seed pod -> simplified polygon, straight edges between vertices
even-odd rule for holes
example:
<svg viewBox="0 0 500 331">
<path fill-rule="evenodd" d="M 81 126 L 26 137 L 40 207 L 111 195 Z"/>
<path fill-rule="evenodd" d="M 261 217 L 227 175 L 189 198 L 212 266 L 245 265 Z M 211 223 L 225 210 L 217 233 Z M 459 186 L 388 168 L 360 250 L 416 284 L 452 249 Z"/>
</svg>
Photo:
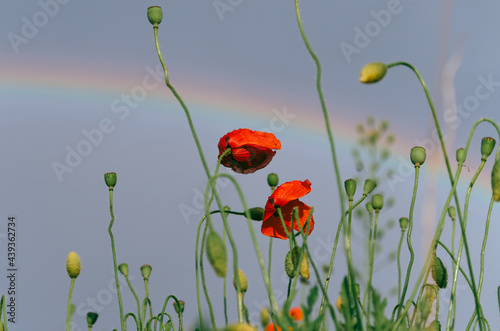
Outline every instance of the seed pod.
<svg viewBox="0 0 500 331">
<path fill-rule="evenodd" d="M 443 289 L 446 288 L 448 280 L 447 270 L 443 263 L 442 262 L 439 257 L 437 257 L 434 253 L 431 269 L 432 267 L 432 276 L 438 287 Z"/>
<path fill-rule="evenodd" d="M 227 273 L 227 255 L 226 248 L 221 237 L 217 232 L 212 231 L 207 235 L 206 244 L 207 256 L 210 263 L 214 269 L 216 275 L 220 277 L 224 277 Z"/>
<path fill-rule="evenodd" d="M 279 182 L 279 179 L 278 175 L 274 173 L 270 173 L 267 178 L 268 185 L 272 188 L 277 186 Z"/>
<path fill-rule="evenodd" d="M 364 188 L 364 192 L 363 194 L 367 195 L 371 193 L 375 188 L 377 185 L 375 181 L 371 179 L 366 179 L 368 180 L 365 180 Z"/>
<path fill-rule="evenodd" d="M 481 144 L 481 149 L 482 159 L 486 160 L 486 159 L 492 152 L 494 148 L 496 142 L 493 138 L 489 137 L 486 137 L 482 139 Z"/>
<path fill-rule="evenodd" d="M 360 73 L 360 77 L 359 78 L 360 82 L 367 84 L 375 83 L 383 79 L 387 71 L 387 67 L 384 63 L 378 62 L 373 62 L 375 63 L 370 63 L 365 65 L 362 69 Z"/>
<path fill-rule="evenodd" d="M 346 193 L 349 199 L 351 200 L 353 197 L 356 191 L 356 181 L 353 179 L 349 179 L 344 182 Z"/>
<path fill-rule="evenodd" d="M 449 206 L 448 210 L 448 214 L 449 216 L 452 220 L 453 222 L 456 218 L 456 210 L 454 206 Z"/>
<path fill-rule="evenodd" d="M 371 203 L 374 210 L 381 210 L 383 207 L 383 196 L 379 194 L 374 194 L 372 198 L 372 203 Z"/>
<path fill-rule="evenodd" d="M 158 24 L 160 24 L 162 20 L 162 8 L 159 6 L 152 6 L 147 9 L 147 15 L 148 19 L 150 22 L 154 27 L 158 27 Z"/>
<path fill-rule="evenodd" d="M 258 221 L 262 221 L 263 219 L 264 213 L 264 209 L 260 207 L 254 207 L 247 210 L 251 220 Z"/>
<path fill-rule="evenodd" d="M 465 162 L 466 156 L 466 154 L 465 149 L 461 148 L 458 148 L 456 152 L 456 158 L 457 162 L 461 163 Z"/>
<path fill-rule="evenodd" d="M 105 182 L 107 186 L 111 189 L 113 189 L 116 184 L 117 180 L 117 176 L 116 173 L 113 172 L 109 172 L 104 175 Z"/>
<path fill-rule="evenodd" d="M 86 317 L 87 323 L 89 327 L 89 328 L 93 326 L 96 322 L 98 318 L 98 314 L 94 312 L 88 312 Z"/>
<path fill-rule="evenodd" d="M 118 266 L 118 271 L 119 269 L 120 273 L 126 277 L 128 277 L 128 270 L 129 272 L 128 265 L 125 263 L 123 263 Z"/>
<path fill-rule="evenodd" d="M 141 266 L 140 270 L 144 280 L 148 280 L 150 276 L 152 269 L 153 268 L 149 265 L 145 264 L 146 265 Z"/>
<path fill-rule="evenodd" d="M 417 146 L 418 147 L 414 147 L 411 149 L 410 158 L 411 162 L 417 167 L 421 166 L 425 161 L 426 159 L 426 152 L 425 148 Z"/>
<path fill-rule="evenodd" d="M 241 292 L 244 293 L 247 291 L 248 287 L 248 283 L 247 279 L 245 275 L 241 270 L 242 269 L 238 269 L 238 274 L 240 285 Z M 236 279 L 233 275 L 233 283 L 235 290 L 237 290 L 236 281 Z"/>
<path fill-rule="evenodd" d="M 497 159 L 493 167 L 492 171 L 491 180 L 493 195 L 493 197 L 496 202 L 500 201 L 500 159 Z"/>
<path fill-rule="evenodd" d="M 400 227 L 403 232 L 405 231 L 408 225 L 409 221 L 409 219 L 405 217 L 403 217 L 399 219 Z"/>
<path fill-rule="evenodd" d="M 81 269 L 81 262 L 79 256 L 74 252 L 70 252 L 67 258 L 66 266 L 67 268 L 68 275 L 72 278 L 77 278 L 80 273 Z"/>
</svg>

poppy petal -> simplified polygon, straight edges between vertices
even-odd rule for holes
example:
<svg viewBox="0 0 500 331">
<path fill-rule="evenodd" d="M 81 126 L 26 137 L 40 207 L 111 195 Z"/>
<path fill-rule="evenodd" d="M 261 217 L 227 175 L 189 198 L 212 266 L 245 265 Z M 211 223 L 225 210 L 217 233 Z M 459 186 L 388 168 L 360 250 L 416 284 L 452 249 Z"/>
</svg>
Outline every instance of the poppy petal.
<svg viewBox="0 0 500 331">
<path fill-rule="evenodd" d="M 294 208 L 298 208 L 300 226 L 304 229 L 304 234 L 306 230 L 305 226 L 310 213 L 311 207 L 298 200 L 295 200 L 290 202 L 281 208 L 283 219 L 289 233 L 290 231 L 290 225 Z M 283 239 L 288 239 L 280 218 L 273 213 L 266 216 L 267 209 L 266 209 L 261 229 L 262 234 L 272 237 Z M 314 220 L 312 216 L 311 217 L 308 236 L 314 228 Z M 294 231 L 301 231 L 295 221 L 294 224 Z"/>
<path fill-rule="evenodd" d="M 234 148 L 241 147 L 247 145 L 252 145 L 259 146 L 263 148 L 274 149 L 281 149 L 281 145 L 280 141 L 276 138 L 274 134 L 265 132 L 258 131 L 254 131 L 249 129 L 239 129 L 226 134 L 229 138 L 229 147 Z"/>
<path fill-rule="evenodd" d="M 311 182 L 307 179 L 303 181 L 295 181 L 287 182 L 277 187 L 273 193 L 269 198 L 268 201 L 272 199 L 274 201 L 274 205 L 283 206 L 289 202 L 295 200 L 304 196 L 311 191 Z"/>
</svg>

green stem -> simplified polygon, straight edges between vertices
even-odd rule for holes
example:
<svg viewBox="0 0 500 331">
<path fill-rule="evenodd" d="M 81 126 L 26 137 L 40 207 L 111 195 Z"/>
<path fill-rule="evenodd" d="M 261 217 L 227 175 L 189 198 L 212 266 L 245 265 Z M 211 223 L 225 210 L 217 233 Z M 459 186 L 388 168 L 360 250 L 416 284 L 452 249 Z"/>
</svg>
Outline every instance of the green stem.
<svg viewBox="0 0 500 331">
<path fill-rule="evenodd" d="M 375 219 L 371 244 L 369 263 L 369 273 L 366 291 L 365 294 L 365 298 L 367 298 L 366 305 L 364 299 L 362 304 L 366 306 L 367 317 L 366 329 L 369 330 L 370 322 L 370 304 L 371 298 L 370 300 L 372 288 L 373 269 L 375 250 L 376 239 L 377 233 L 377 229 L 379 217 L 379 210 L 375 210 Z"/>
<path fill-rule="evenodd" d="M 71 278 L 71 280 L 68 298 L 67 307 L 66 329 L 66 331 L 68 331 L 70 330 L 71 320 L 71 301 L 73 289 L 75 281 L 75 278 Z"/>
<path fill-rule="evenodd" d="M 213 311 L 213 307 L 211 302 L 206 284 L 206 281 L 204 271 L 203 257 L 204 253 L 205 243 L 208 228 L 208 221 L 205 225 L 205 230 L 204 228 L 201 244 L 200 250 L 200 254 L 201 258 L 199 259 L 200 275 L 201 273 L 202 285 L 203 289 L 209 310 L 213 330 L 216 331 L 216 325 L 214 313 Z"/>
<path fill-rule="evenodd" d="M 119 305 L 120 323 L 122 331 L 126 331 L 126 326 L 124 317 L 123 312 L 123 306 L 122 302 L 120 286 L 118 278 L 118 270 L 117 266 L 116 253 L 114 241 L 114 237 L 112 232 L 112 228 L 115 220 L 113 208 L 113 189 L 111 186 L 109 189 L 109 193 L 110 213 L 111 219 L 109 224 L 108 231 L 110 237 L 112 253 L 113 261 L 114 274 L 118 300 Z"/>
<path fill-rule="evenodd" d="M 137 308 L 139 321 L 140 330 L 142 330 L 143 326 L 141 316 L 140 309 L 141 307 L 139 299 L 129 279 L 128 275 L 126 276 L 124 276 L 129 287 L 136 301 Z"/>
<path fill-rule="evenodd" d="M 398 246 L 397 257 L 398 277 L 398 302 L 400 302 L 401 294 L 401 258 L 400 260 L 401 255 L 401 251 L 402 245 L 404 238 L 405 230 L 407 229 L 402 229 L 401 234 L 400 240 Z"/>
<path fill-rule="evenodd" d="M 407 236 L 407 243 L 410 254 L 410 258 L 407 269 L 405 281 L 399 303 L 398 317 L 399 316 L 403 305 L 407 289 L 409 284 L 409 280 L 411 275 L 411 271 L 414 259 L 414 253 L 411 242 L 411 237 L 413 226 L 413 215 L 416 198 L 416 196 L 418 185 L 419 171 L 420 165 L 415 164 L 415 174 L 414 187 L 410 209 L 408 229 Z"/>
</svg>

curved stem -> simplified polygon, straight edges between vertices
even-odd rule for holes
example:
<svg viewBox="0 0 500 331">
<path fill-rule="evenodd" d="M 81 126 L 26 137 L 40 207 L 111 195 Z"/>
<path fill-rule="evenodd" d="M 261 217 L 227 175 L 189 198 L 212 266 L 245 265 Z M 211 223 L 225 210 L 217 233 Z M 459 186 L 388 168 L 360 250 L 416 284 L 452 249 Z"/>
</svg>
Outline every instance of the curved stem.
<svg viewBox="0 0 500 331">
<path fill-rule="evenodd" d="M 397 253 L 397 258 L 398 278 L 398 302 L 400 302 L 401 296 L 401 257 L 401 251 L 402 245 L 404 238 L 405 233 L 405 229 L 401 231 L 400 241 L 399 241 Z"/>
<path fill-rule="evenodd" d="M 141 307 L 139 299 L 132 285 L 128 276 L 129 275 L 125 276 L 124 276 L 129 287 L 136 301 L 137 308 L 138 314 L 138 324 L 140 328 L 141 331 L 143 327 L 141 316 L 140 309 L 140 307 Z"/>
<path fill-rule="evenodd" d="M 205 230 L 204 228 L 201 244 L 200 250 L 200 254 L 201 258 L 199 260 L 199 264 L 202 282 L 202 285 L 205 296 L 209 310 L 213 330 L 216 331 L 216 325 L 215 318 L 211 301 L 209 297 L 208 291 L 205 278 L 203 260 L 203 255 L 205 246 L 205 242 L 208 228 L 208 221 L 205 225 Z"/>
</svg>

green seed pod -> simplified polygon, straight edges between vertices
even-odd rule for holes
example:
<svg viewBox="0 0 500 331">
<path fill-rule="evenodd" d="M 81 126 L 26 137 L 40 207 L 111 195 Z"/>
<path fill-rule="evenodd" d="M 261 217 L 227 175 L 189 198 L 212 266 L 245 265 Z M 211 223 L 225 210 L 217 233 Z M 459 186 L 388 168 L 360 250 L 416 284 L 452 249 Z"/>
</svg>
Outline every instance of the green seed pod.
<svg viewBox="0 0 500 331">
<path fill-rule="evenodd" d="M 401 230 L 404 232 L 406 229 L 408 225 L 409 221 L 409 219 L 405 217 L 401 217 L 399 220 Z"/>
<path fill-rule="evenodd" d="M 439 257 L 438 257 L 434 254 L 431 268 L 432 270 L 432 276 L 438 287 L 443 289 L 446 288 L 448 280 L 447 270 L 443 263 L 442 262 Z"/>
<path fill-rule="evenodd" d="M 300 272 L 302 268 L 307 268 L 307 274 L 306 271 L 302 277 L 307 278 L 303 276 L 309 275 L 308 274 L 309 263 L 306 259 L 306 256 L 304 252 L 303 256 L 302 261 L 300 268 L 298 268 L 297 269 L 300 256 L 300 253 L 301 249 L 297 246 L 294 247 L 294 248 L 287 253 L 285 260 L 285 270 L 287 274 L 290 278 L 294 278 Z M 304 265 L 307 264 L 307 266 Z"/>
<path fill-rule="evenodd" d="M 352 200 L 354 195 L 356 191 L 356 181 L 353 179 L 349 179 L 344 182 L 344 184 L 345 188 L 347 196 L 348 196 L 349 200 Z"/>
<path fill-rule="evenodd" d="M 178 305 L 177 301 L 174 301 L 173 305 L 175 310 L 178 315 L 182 314 L 184 311 L 185 306 L 185 302 L 181 300 L 180 300 Z"/>
<path fill-rule="evenodd" d="M 381 210 L 383 207 L 383 196 L 380 194 L 374 194 L 372 198 L 372 206 L 375 211 Z"/>
<path fill-rule="evenodd" d="M 142 277 L 143 275 L 144 280 L 148 280 L 150 276 L 152 269 L 153 268 L 149 265 L 145 264 L 146 265 L 141 266 L 140 270 L 141 272 Z"/>
<path fill-rule="evenodd" d="M 449 216 L 452 220 L 453 222 L 456 218 L 456 210 L 454 206 L 449 206 L 448 209 L 448 214 Z"/>
<path fill-rule="evenodd" d="M 98 318 L 98 314 L 94 312 L 88 312 L 86 317 L 87 323 L 89 327 L 89 328 L 93 326 L 96 322 Z"/>
<path fill-rule="evenodd" d="M 371 179 L 367 179 L 366 181 L 365 179 L 364 189 L 364 193 L 362 194 L 366 195 L 370 194 L 375 188 L 377 185 L 375 181 Z"/>
<path fill-rule="evenodd" d="M 222 239 L 217 232 L 211 231 L 207 236 L 206 242 L 206 246 L 207 256 L 209 261 L 218 277 L 224 277 L 227 273 L 227 255 L 226 248 Z"/>
<path fill-rule="evenodd" d="M 458 163 L 462 163 L 465 162 L 466 157 L 466 153 L 465 149 L 461 148 L 458 148 L 456 152 L 456 159 Z"/>
<path fill-rule="evenodd" d="M 238 268 L 238 274 L 240 285 L 241 292 L 244 293 L 247 291 L 248 287 L 248 282 L 246 277 L 242 270 Z M 236 279 L 234 275 L 233 276 L 233 285 L 235 289 L 236 290 L 237 290 L 236 283 Z"/>
<path fill-rule="evenodd" d="M 118 266 L 118 271 L 119 269 L 120 273 L 126 277 L 128 277 L 128 271 L 129 273 L 128 265 L 125 263 L 123 263 Z"/>
<path fill-rule="evenodd" d="M 493 197 L 496 202 L 500 201 L 500 159 L 497 159 L 493 167 L 492 171 L 491 180 L 493 193 Z"/>
<path fill-rule="evenodd" d="M 486 137 L 482 139 L 481 144 L 481 149 L 482 159 L 486 160 L 486 159 L 492 152 L 494 148 L 496 142 L 493 138 L 489 137 Z"/>
<path fill-rule="evenodd" d="M 148 19 L 150 22 L 154 27 L 158 27 L 158 24 L 160 24 L 162 20 L 162 8 L 159 6 L 152 6 L 147 9 L 147 15 Z"/>
<path fill-rule="evenodd" d="M 116 184 L 117 180 L 117 176 L 116 173 L 112 172 L 109 172 L 104 175 L 105 182 L 107 186 L 111 189 L 113 189 Z"/>
<path fill-rule="evenodd" d="M 387 71 L 387 67 L 384 63 L 378 62 L 373 62 L 375 63 L 370 63 L 365 65 L 362 69 L 360 73 L 360 77 L 359 78 L 360 82 L 367 84 L 375 83 L 383 79 Z"/>
<path fill-rule="evenodd" d="M 426 159 L 426 152 L 425 148 L 417 146 L 411 149 L 410 158 L 411 162 L 417 167 L 421 166 L 425 161 Z"/>
<path fill-rule="evenodd" d="M 260 207 L 254 207 L 247 210 L 251 220 L 258 221 L 262 221 L 263 219 L 264 213 L 264 209 Z"/>
<path fill-rule="evenodd" d="M 270 173 L 267 177 L 267 181 L 269 186 L 272 188 L 277 186 L 279 182 L 279 178 L 277 174 L 273 173 Z"/>
<path fill-rule="evenodd" d="M 365 206 L 368 213 L 371 214 L 373 211 L 373 207 L 371 202 L 367 202 Z"/>
<path fill-rule="evenodd" d="M 68 274 L 73 280 L 73 278 L 77 278 L 80 273 L 81 269 L 81 262 L 79 256 L 74 252 L 70 252 L 67 258 L 67 260 L 66 265 Z"/>
</svg>

